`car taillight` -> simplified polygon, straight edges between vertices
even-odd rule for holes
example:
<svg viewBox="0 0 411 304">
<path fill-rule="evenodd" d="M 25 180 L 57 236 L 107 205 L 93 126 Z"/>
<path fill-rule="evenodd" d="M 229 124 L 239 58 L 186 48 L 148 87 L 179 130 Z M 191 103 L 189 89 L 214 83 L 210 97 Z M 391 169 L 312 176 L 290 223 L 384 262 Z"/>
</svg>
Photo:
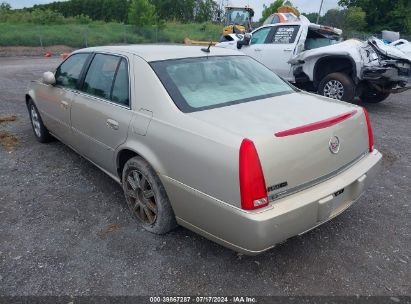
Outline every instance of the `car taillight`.
<svg viewBox="0 0 411 304">
<path fill-rule="evenodd" d="M 268 205 L 268 200 L 266 186 L 261 165 L 254 143 L 250 140 L 244 139 L 241 144 L 239 156 L 239 171 L 240 185 L 241 203 L 242 209 L 251 210 L 263 207 Z"/>
<path fill-rule="evenodd" d="M 369 117 L 367 112 L 365 108 L 363 108 L 364 115 L 366 120 L 368 133 L 369 145 L 369 152 L 372 152 L 374 147 L 374 142 L 372 129 Z"/>
</svg>

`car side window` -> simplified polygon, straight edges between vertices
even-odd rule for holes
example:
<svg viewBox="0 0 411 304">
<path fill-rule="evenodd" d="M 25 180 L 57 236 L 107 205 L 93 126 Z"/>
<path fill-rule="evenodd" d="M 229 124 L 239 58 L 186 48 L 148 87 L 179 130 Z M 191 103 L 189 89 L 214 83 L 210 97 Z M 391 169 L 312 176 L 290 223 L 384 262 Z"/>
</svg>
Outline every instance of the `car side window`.
<svg viewBox="0 0 411 304">
<path fill-rule="evenodd" d="M 118 103 L 122 105 L 129 106 L 129 78 L 128 74 L 127 63 L 125 59 L 121 59 L 120 64 L 117 71 L 113 85 L 112 92 L 111 100 L 116 103 Z"/>
<path fill-rule="evenodd" d="M 96 54 L 93 59 L 90 65 L 85 78 L 82 90 L 85 92 L 95 96 L 110 100 L 111 95 L 111 91 L 112 85 L 117 68 L 120 58 L 117 56 L 102 54 Z"/>
<path fill-rule="evenodd" d="M 277 26 L 271 39 L 271 43 L 276 44 L 289 44 L 294 43 L 295 40 L 299 30 L 299 26 L 297 25 L 283 25 L 281 26 Z"/>
<path fill-rule="evenodd" d="M 269 33 L 271 29 L 271 27 L 265 27 L 253 33 L 250 44 L 252 45 L 255 44 L 264 44 Z"/>
<path fill-rule="evenodd" d="M 86 53 L 82 53 L 78 54 L 75 54 L 71 56 L 60 65 L 57 69 L 55 75 L 56 81 L 56 85 L 64 87 L 73 89 L 77 88 L 78 81 L 80 77 L 81 72 L 85 63 L 87 59 L 90 54 Z"/>
</svg>

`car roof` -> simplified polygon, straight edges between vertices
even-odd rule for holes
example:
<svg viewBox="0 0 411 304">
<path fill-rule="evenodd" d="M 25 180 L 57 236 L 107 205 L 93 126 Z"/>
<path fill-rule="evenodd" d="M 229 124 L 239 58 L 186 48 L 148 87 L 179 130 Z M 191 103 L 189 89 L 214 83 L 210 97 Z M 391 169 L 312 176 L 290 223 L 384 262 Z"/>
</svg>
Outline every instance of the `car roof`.
<svg viewBox="0 0 411 304">
<path fill-rule="evenodd" d="M 134 54 L 142 58 L 148 62 L 172 59 L 189 58 L 211 56 L 222 56 L 237 55 L 244 56 L 244 54 L 239 51 L 216 47 L 211 47 L 209 53 L 200 50 L 208 47 L 206 46 L 198 46 L 176 45 L 157 45 L 153 44 L 151 45 L 131 45 L 109 46 L 94 47 L 81 49 L 73 53 L 86 52 L 99 52 L 122 53 Z"/>
</svg>

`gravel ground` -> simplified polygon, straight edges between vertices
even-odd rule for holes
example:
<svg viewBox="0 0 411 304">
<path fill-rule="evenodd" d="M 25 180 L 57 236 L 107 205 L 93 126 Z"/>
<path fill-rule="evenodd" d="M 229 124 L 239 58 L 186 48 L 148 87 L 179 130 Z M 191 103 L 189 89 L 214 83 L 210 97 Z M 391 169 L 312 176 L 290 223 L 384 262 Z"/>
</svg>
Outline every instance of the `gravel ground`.
<svg viewBox="0 0 411 304">
<path fill-rule="evenodd" d="M 0 123 L 0 133 L 13 140 L 5 147 L 0 146 L 0 295 L 218 295 L 411 295 L 411 160 L 411 92 L 399 94 L 378 105 L 367 105 L 374 128 L 376 146 L 384 155 L 381 175 L 358 202 L 337 218 L 302 236 L 293 238 L 257 258 L 239 255 L 180 227 L 165 236 L 156 236 L 144 231 L 129 215 L 120 186 L 87 161 L 59 142 L 44 145 L 37 142 L 32 133 L 24 100 L 24 94 L 29 80 L 37 78 L 45 71 L 57 66 L 59 59 L 28 58 L 0 58 L 0 115 L 17 115 L 17 120 Z"/>
</svg>

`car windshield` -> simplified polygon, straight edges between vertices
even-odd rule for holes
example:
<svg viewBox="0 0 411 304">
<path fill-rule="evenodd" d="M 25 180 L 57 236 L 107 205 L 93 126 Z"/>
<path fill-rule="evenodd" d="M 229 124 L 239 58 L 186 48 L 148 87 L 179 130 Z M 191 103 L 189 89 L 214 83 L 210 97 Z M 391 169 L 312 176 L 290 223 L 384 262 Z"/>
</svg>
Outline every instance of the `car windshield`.
<svg viewBox="0 0 411 304">
<path fill-rule="evenodd" d="M 210 57 L 205 57 L 171 60 L 152 62 L 151 65 L 179 109 L 184 112 L 190 112 L 226 106 L 290 93 L 294 92 L 290 85 L 280 78 L 270 70 L 250 57 L 244 56 L 214 56 Z"/>
</svg>

